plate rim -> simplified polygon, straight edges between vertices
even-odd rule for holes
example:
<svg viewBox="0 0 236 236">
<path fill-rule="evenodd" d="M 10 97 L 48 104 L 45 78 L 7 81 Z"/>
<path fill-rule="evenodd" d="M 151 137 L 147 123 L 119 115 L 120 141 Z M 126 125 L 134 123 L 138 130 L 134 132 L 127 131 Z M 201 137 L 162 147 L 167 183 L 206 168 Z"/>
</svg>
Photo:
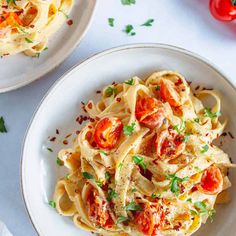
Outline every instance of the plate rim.
<svg viewBox="0 0 236 236">
<path fill-rule="evenodd" d="M 184 48 L 168 44 L 158 43 L 138 43 L 134 44 L 126 44 L 121 46 L 115 47 L 110 48 L 94 54 L 90 56 L 78 63 L 77 63 L 63 74 L 60 78 L 55 81 L 45 94 L 37 106 L 29 122 L 23 138 L 21 150 L 20 173 L 20 186 L 21 196 L 23 200 L 25 209 L 32 225 L 36 233 L 40 236 L 40 232 L 39 227 L 35 221 L 32 218 L 27 197 L 24 186 L 25 186 L 23 175 L 24 175 L 24 155 L 26 147 L 27 142 L 27 138 L 30 131 L 33 123 L 37 114 L 38 114 L 39 110 L 43 104 L 50 95 L 56 88 L 58 86 L 72 73 L 77 69 L 79 69 L 93 61 L 110 54 L 118 52 L 125 51 L 132 49 L 136 49 L 155 48 L 168 49 L 177 52 L 179 52 L 194 58 L 208 66 L 216 72 L 221 75 L 221 79 L 230 85 L 233 89 L 236 95 L 236 86 L 232 83 L 221 69 L 209 60 L 202 56 L 197 53 L 191 51 Z"/>
<path fill-rule="evenodd" d="M 93 3 L 92 8 L 90 12 L 90 17 L 81 35 L 82 36 L 78 38 L 72 47 L 68 50 L 66 52 L 63 57 L 60 58 L 52 67 L 47 69 L 37 76 L 35 76 L 31 78 L 26 81 L 20 82 L 14 85 L 6 86 L 2 88 L 0 88 L 0 94 L 16 90 L 17 89 L 25 86 L 31 83 L 40 79 L 47 74 L 55 69 L 63 63 L 72 53 L 75 49 L 81 42 L 84 38 L 88 31 L 93 21 L 94 17 L 98 4 L 98 0 L 92 0 Z"/>
</svg>

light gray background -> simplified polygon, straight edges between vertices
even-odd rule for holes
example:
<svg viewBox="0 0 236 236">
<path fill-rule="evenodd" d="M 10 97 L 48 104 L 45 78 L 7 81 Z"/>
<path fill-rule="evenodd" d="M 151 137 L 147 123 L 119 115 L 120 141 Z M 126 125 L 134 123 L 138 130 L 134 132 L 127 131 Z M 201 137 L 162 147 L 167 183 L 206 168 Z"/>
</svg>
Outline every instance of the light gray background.
<svg viewBox="0 0 236 236">
<path fill-rule="evenodd" d="M 22 199 L 20 187 L 20 171 L 21 149 L 23 139 L 27 127 L 32 115 L 43 96 L 54 82 L 66 71 L 72 66 L 78 63 L 96 53 L 108 48 L 131 43 L 154 42 L 170 44 L 185 48 L 197 53 L 211 61 L 221 69 L 236 86 L 236 22 L 230 23 L 222 23 L 217 21 L 212 18 L 208 10 L 208 0 L 136 0 L 138 4 L 131 6 L 122 6 L 119 0 L 98 0 L 98 7 L 91 27 L 80 45 L 68 59 L 60 66 L 41 79 L 23 88 L 0 95 L 0 116 L 5 117 L 6 125 L 8 130 L 8 134 L 0 134 L 0 220 L 4 221 L 12 233 L 17 236 L 21 236 L 36 235 L 26 213 Z M 135 28 L 136 36 L 127 36 L 122 30 L 126 24 L 132 24 Z M 154 18 L 155 20 L 153 27 L 142 27 L 138 26 L 149 18 Z M 107 23 L 107 17 L 115 17 L 115 28 L 109 27 Z"/>
</svg>

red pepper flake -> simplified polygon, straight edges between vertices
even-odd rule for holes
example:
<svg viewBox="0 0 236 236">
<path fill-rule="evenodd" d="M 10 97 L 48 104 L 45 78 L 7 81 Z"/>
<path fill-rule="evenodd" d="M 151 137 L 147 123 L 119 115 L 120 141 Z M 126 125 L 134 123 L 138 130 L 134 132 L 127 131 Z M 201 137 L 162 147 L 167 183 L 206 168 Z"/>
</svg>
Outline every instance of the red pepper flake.
<svg viewBox="0 0 236 236">
<path fill-rule="evenodd" d="M 200 88 L 199 84 L 195 89 L 196 90 L 198 90 Z"/>
<path fill-rule="evenodd" d="M 203 87 L 202 90 L 213 90 L 213 88 L 207 88 Z"/>
<path fill-rule="evenodd" d="M 121 98 L 116 98 L 116 101 L 119 102 L 121 101 Z"/>
<path fill-rule="evenodd" d="M 59 134 L 59 130 L 57 128 L 56 130 L 56 134 Z"/>
<path fill-rule="evenodd" d="M 102 92 L 99 90 L 97 90 L 96 93 L 99 94 Z"/>
<path fill-rule="evenodd" d="M 225 132 L 220 135 L 224 137 L 227 136 L 227 133 Z"/>
<path fill-rule="evenodd" d="M 91 109 L 92 109 L 92 103 L 90 101 L 87 105 L 88 108 Z"/>
<path fill-rule="evenodd" d="M 116 82 L 114 81 L 113 80 L 112 85 L 116 85 Z"/>
<path fill-rule="evenodd" d="M 192 81 L 187 81 L 188 85 L 190 86 L 192 83 Z"/>
<path fill-rule="evenodd" d="M 95 119 L 94 119 L 90 117 L 90 119 L 89 117 L 90 122 L 95 122 Z"/>
<path fill-rule="evenodd" d="M 68 143 L 67 139 L 66 141 L 65 139 L 63 142 L 64 145 L 67 145 Z"/>
<path fill-rule="evenodd" d="M 81 115 L 76 118 L 76 122 L 77 122 L 81 125 L 83 122 L 88 120 L 89 118 L 89 117 L 82 115 Z"/>
<path fill-rule="evenodd" d="M 70 137 L 72 134 L 71 133 L 69 134 L 65 137 L 66 139 Z"/>
<path fill-rule="evenodd" d="M 177 226 L 176 224 L 173 228 L 174 230 L 179 231 L 180 227 L 181 229 L 182 223 L 180 222 L 179 221 Z"/>
<path fill-rule="evenodd" d="M 51 137 L 49 141 L 54 142 L 56 139 L 56 137 L 52 137 L 52 139 Z"/>
<path fill-rule="evenodd" d="M 94 128 L 90 125 L 87 127 L 90 129 Z"/>
<path fill-rule="evenodd" d="M 72 21 L 71 19 L 67 21 L 67 23 L 69 26 L 73 25 L 73 19 Z"/>
<path fill-rule="evenodd" d="M 177 79 L 179 80 L 174 84 L 177 86 L 181 85 L 183 83 L 181 79 Z"/>
<path fill-rule="evenodd" d="M 231 132 L 228 132 L 229 136 L 233 139 L 234 139 L 234 137 Z"/>
<path fill-rule="evenodd" d="M 79 130 L 77 130 L 76 133 L 76 135 L 79 135 L 81 131 Z"/>
</svg>

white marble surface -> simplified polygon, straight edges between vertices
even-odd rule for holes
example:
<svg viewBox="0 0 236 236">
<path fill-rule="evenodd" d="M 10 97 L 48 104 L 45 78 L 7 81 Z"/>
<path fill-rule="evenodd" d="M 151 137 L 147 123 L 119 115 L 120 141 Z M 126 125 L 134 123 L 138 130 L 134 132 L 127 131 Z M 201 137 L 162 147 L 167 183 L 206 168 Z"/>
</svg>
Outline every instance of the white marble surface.
<svg viewBox="0 0 236 236">
<path fill-rule="evenodd" d="M 208 0 L 136 0 L 138 4 L 131 6 L 122 6 L 119 0 L 98 0 L 98 6 L 93 23 L 88 33 L 81 44 L 67 60 L 63 64 L 43 78 L 23 88 L 4 94 L 0 94 L 0 115 L 5 118 L 8 134 L 0 134 L 0 220 L 4 221 L 14 236 L 27 236 L 36 235 L 26 213 L 22 199 L 20 187 L 20 172 L 21 146 L 26 129 L 33 113 L 43 96 L 54 82 L 56 80 L 73 65 L 80 62 L 90 56 L 105 49 L 121 45 L 133 43 L 156 42 L 170 44 L 185 48 L 197 53 L 211 61 L 221 69 L 236 86 L 236 68 L 235 64 L 236 54 L 236 23 L 222 23 L 217 21 L 212 18 L 208 10 Z M 122 30 L 126 24 L 134 24 L 136 36 L 127 36 Z M 150 17 L 155 19 L 154 27 L 140 27 L 138 26 Z M 109 27 L 107 23 L 107 17 L 115 17 L 115 28 Z"/>
</svg>

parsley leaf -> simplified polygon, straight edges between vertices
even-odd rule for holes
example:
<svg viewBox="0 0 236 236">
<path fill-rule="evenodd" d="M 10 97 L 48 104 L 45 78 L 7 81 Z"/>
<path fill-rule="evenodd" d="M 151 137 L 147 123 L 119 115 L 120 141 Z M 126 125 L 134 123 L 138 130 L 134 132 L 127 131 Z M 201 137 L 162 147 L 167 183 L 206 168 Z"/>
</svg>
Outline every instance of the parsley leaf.
<svg viewBox="0 0 236 236">
<path fill-rule="evenodd" d="M 188 202 L 192 203 L 192 199 L 190 198 L 188 198 L 187 201 Z"/>
<path fill-rule="evenodd" d="M 184 135 L 184 142 L 188 142 L 188 139 L 190 135 L 189 133 L 188 133 Z"/>
<path fill-rule="evenodd" d="M 121 3 L 124 5 L 129 5 L 137 3 L 136 2 L 136 0 L 121 0 Z"/>
<path fill-rule="evenodd" d="M 117 191 L 116 193 L 113 189 L 110 188 L 108 191 L 107 197 L 107 201 L 109 201 L 109 202 L 113 199 L 111 198 L 116 198 L 118 194 L 117 195 Z"/>
<path fill-rule="evenodd" d="M 110 174 L 109 172 L 105 172 L 105 180 L 109 180 L 111 175 Z"/>
<path fill-rule="evenodd" d="M 132 125 L 124 125 L 123 130 L 124 134 L 127 136 L 131 136 L 135 128 L 136 124 L 134 123 L 130 124 Z"/>
<path fill-rule="evenodd" d="M 118 168 L 121 170 L 123 166 L 123 163 L 119 163 Z"/>
<path fill-rule="evenodd" d="M 107 153 L 105 151 L 101 150 L 99 150 L 99 154 L 100 153 L 106 156 L 107 156 Z"/>
<path fill-rule="evenodd" d="M 156 91 L 160 91 L 160 86 L 158 84 L 155 89 Z"/>
<path fill-rule="evenodd" d="M 138 189 L 134 188 L 132 190 L 133 194 L 135 192 L 137 192 L 137 190 Z"/>
<path fill-rule="evenodd" d="M 123 209 L 129 211 L 127 210 L 132 211 L 141 211 L 144 209 L 139 205 L 138 205 L 134 202 L 132 200 L 132 202 L 128 204 L 128 205 L 123 208 Z"/>
<path fill-rule="evenodd" d="M 108 22 L 109 26 L 114 27 L 114 18 L 108 18 Z"/>
<path fill-rule="evenodd" d="M 236 6 L 236 0 L 231 0 L 232 5 L 235 6 Z"/>
<path fill-rule="evenodd" d="M 100 179 L 95 181 L 97 185 L 97 186 L 102 187 L 103 185 L 103 181 L 104 180 Z"/>
<path fill-rule="evenodd" d="M 0 117 L 0 133 L 7 133 L 7 130 L 5 126 L 5 122 L 3 117 Z"/>
<path fill-rule="evenodd" d="M 27 38 L 25 38 L 25 41 L 28 43 L 33 43 L 33 41 L 31 39 Z"/>
<path fill-rule="evenodd" d="M 123 222 L 128 220 L 130 218 L 122 216 L 120 217 L 118 217 L 116 223 L 117 224 L 119 224 Z"/>
<path fill-rule="evenodd" d="M 194 121 L 194 122 L 199 123 L 200 119 L 199 118 L 195 118 Z"/>
<path fill-rule="evenodd" d="M 94 179 L 94 176 L 91 174 L 87 172 L 82 172 L 83 177 L 87 179 Z"/>
<path fill-rule="evenodd" d="M 201 152 L 202 153 L 206 153 L 208 151 L 209 147 L 207 144 L 203 146 Z"/>
<path fill-rule="evenodd" d="M 53 152 L 53 150 L 52 149 L 48 147 L 47 149 L 49 152 Z"/>
<path fill-rule="evenodd" d="M 180 193 L 180 183 L 184 182 L 185 181 L 189 180 L 189 177 L 180 178 L 178 177 L 174 174 L 172 175 L 168 175 L 165 177 L 169 180 L 171 180 L 170 184 L 170 188 L 171 192 L 175 194 L 177 197 Z"/>
<path fill-rule="evenodd" d="M 7 4 L 9 5 L 10 4 L 15 4 L 16 6 L 16 1 L 14 0 L 7 0 Z"/>
<path fill-rule="evenodd" d="M 56 202 L 52 200 L 51 201 L 50 199 L 49 204 L 52 208 L 56 208 Z"/>
<path fill-rule="evenodd" d="M 109 97 L 113 95 L 113 94 L 116 95 L 117 95 L 118 92 L 117 89 L 109 86 L 109 87 L 106 88 L 105 93 L 106 97 Z"/>
<path fill-rule="evenodd" d="M 130 24 L 128 25 L 126 25 L 124 31 L 127 35 L 134 36 L 136 33 L 132 30 L 134 30 L 134 27 Z"/>
<path fill-rule="evenodd" d="M 161 194 L 159 193 L 155 194 L 157 193 L 152 193 L 151 197 L 154 198 L 161 198 Z"/>
<path fill-rule="evenodd" d="M 125 84 L 132 85 L 133 85 L 134 81 L 134 79 L 132 78 L 127 81 L 125 81 Z"/>
<path fill-rule="evenodd" d="M 133 155 L 133 159 L 132 157 L 134 163 L 142 167 L 142 169 L 146 170 L 147 168 L 146 164 L 144 162 L 144 158 L 140 156 L 136 155 L 134 157 Z"/>
<path fill-rule="evenodd" d="M 183 132 L 186 128 L 186 121 L 181 120 L 181 123 L 178 125 L 173 126 L 173 130 L 174 129 L 179 133 Z"/>
<path fill-rule="evenodd" d="M 57 165 L 62 166 L 64 165 L 64 162 L 58 158 L 57 159 L 56 161 Z"/>
<path fill-rule="evenodd" d="M 212 119 L 216 118 L 221 116 L 221 113 L 219 112 L 212 113 L 210 108 L 204 108 L 203 113 L 204 111 L 204 116 L 207 117 L 211 118 Z"/>
<path fill-rule="evenodd" d="M 148 19 L 146 22 L 141 25 L 142 26 L 148 26 L 146 27 L 152 26 L 152 24 L 154 21 L 154 19 Z"/>
</svg>

